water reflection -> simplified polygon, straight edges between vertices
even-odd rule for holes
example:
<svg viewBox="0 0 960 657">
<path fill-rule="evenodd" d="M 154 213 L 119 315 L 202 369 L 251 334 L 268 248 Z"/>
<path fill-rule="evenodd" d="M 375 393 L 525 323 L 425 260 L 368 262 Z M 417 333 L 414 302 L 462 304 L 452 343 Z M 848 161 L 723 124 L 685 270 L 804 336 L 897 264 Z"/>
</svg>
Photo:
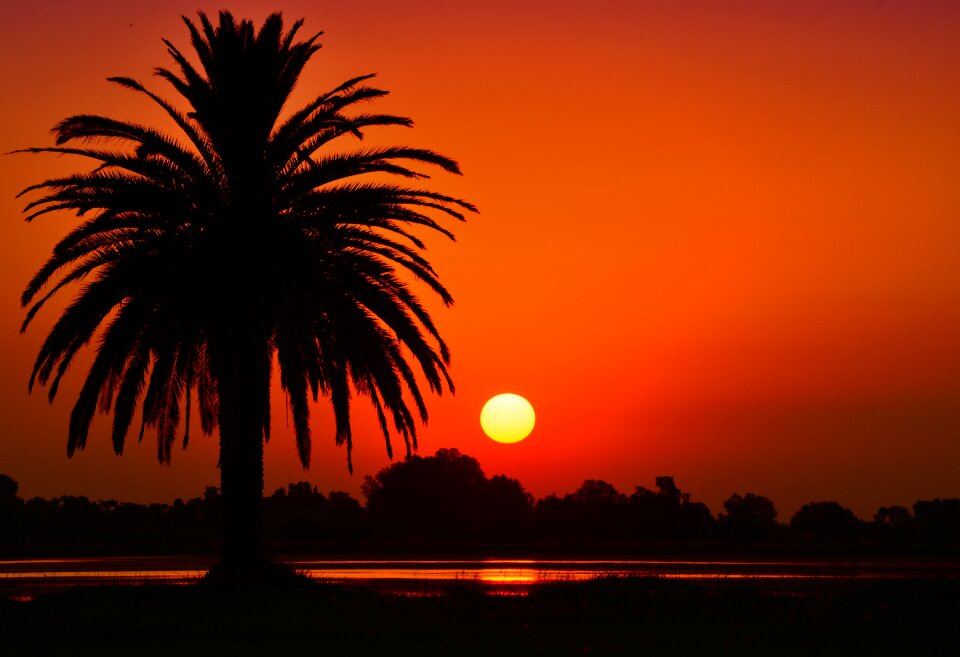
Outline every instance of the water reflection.
<svg viewBox="0 0 960 657">
<path fill-rule="evenodd" d="M 492 593 L 522 594 L 538 583 L 591 580 L 600 577 L 657 577 L 669 579 L 814 581 L 820 579 L 867 579 L 911 577 L 960 577 L 960 563 L 956 560 L 878 560 L 856 561 L 635 560 L 534 560 L 524 559 L 462 560 L 339 560 L 291 559 L 286 562 L 293 568 L 316 580 L 367 586 L 394 592 L 418 595 L 437 593 L 452 585 L 475 584 Z M 0 594 L 18 599 L 29 598 L 41 592 L 79 585 L 164 583 L 169 584 L 186 584 L 198 581 L 213 562 L 208 558 L 179 557 L 114 557 L 89 559 L 0 560 Z"/>
<path fill-rule="evenodd" d="M 521 569 L 501 569 L 480 571 L 479 580 L 485 583 L 497 585 L 514 584 L 532 584 L 539 581 L 539 571 L 532 568 L 525 568 Z"/>
</svg>

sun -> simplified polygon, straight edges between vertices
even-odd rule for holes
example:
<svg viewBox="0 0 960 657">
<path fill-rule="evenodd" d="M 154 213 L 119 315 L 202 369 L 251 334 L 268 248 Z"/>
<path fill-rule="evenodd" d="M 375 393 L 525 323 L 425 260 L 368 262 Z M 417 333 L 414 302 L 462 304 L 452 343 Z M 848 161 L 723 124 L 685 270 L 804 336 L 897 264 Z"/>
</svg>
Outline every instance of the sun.
<svg viewBox="0 0 960 657">
<path fill-rule="evenodd" d="M 480 424 L 487 436 L 497 442 L 504 443 L 516 443 L 527 437 L 534 428 L 535 420 L 535 414 L 532 405 L 524 398 L 518 395 L 510 393 L 503 393 L 495 396 L 486 402 L 480 414 Z"/>
</svg>

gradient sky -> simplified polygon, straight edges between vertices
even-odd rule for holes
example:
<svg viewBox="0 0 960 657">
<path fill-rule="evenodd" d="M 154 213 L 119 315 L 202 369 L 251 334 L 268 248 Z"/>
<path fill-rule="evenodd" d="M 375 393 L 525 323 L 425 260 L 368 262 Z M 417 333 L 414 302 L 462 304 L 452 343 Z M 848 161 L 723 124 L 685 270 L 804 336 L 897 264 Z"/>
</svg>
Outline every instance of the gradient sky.
<svg viewBox="0 0 960 657">
<path fill-rule="evenodd" d="M 437 176 L 433 188 L 475 201 L 483 215 L 458 228 L 456 245 L 432 239 L 428 253 L 458 301 L 450 311 L 429 300 L 453 353 L 457 396 L 433 400 L 420 454 L 451 446 L 478 458 L 487 473 L 518 477 L 535 496 L 573 491 L 586 477 L 605 479 L 627 493 L 665 473 L 715 512 L 732 492 L 765 494 L 775 500 L 784 520 L 804 502 L 834 498 L 868 519 L 879 506 L 960 493 L 960 3 L 927 1 L 815 2 L 412 1 L 231 2 L 233 13 L 261 20 L 273 8 L 307 20 L 306 32 L 324 30 L 323 47 L 301 83 L 299 100 L 357 74 L 375 72 L 392 95 L 378 107 L 416 119 L 415 130 L 387 130 L 370 136 L 438 150 L 461 161 L 465 177 Z M 22 337 L 18 293 L 74 219 L 66 214 L 25 225 L 15 193 L 30 183 L 84 165 L 68 157 L 0 156 L 0 231 L 1 470 L 19 480 L 23 496 L 73 494 L 148 502 L 195 496 L 218 479 L 216 438 L 197 439 L 166 468 L 157 464 L 151 437 L 115 458 L 100 421 L 85 452 L 66 459 L 66 421 L 86 363 L 78 363 L 51 407 L 43 391 L 27 396 L 26 383 L 33 357 L 55 315 L 52 305 Z M 179 15 L 220 9 L 221 3 L 173 1 L 142 6 L 118 0 L 7 2 L 0 31 L 1 151 L 50 144 L 50 127 L 66 115 L 93 112 L 156 122 L 158 115 L 139 98 L 104 81 L 109 75 L 130 75 L 166 91 L 150 70 L 167 62 L 161 38 L 188 45 Z M 313 415 L 314 467 L 300 470 L 278 388 L 274 395 L 274 436 L 266 450 L 266 488 L 301 479 L 357 495 L 364 476 L 389 464 L 369 410 L 359 402 L 355 414 L 355 476 L 346 472 L 344 451 L 333 444 L 331 416 L 323 399 Z M 527 396 L 538 412 L 533 436 L 516 445 L 497 445 L 482 435 L 477 418 L 484 400 L 504 390 Z"/>
</svg>

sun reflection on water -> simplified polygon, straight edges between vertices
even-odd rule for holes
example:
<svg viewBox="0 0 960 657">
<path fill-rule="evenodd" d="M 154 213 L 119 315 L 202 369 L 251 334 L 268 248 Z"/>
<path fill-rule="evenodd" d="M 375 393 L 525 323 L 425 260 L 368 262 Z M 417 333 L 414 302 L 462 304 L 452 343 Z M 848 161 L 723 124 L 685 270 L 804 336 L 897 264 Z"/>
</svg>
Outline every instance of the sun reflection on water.
<svg viewBox="0 0 960 657">
<path fill-rule="evenodd" d="M 301 559 L 285 561 L 292 568 L 317 581 L 370 587 L 382 591 L 405 595 L 440 595 L 454 587 L 471 586 L 489 594 L 524 595 L 534 586 L 551 583 L 584 581 L 602 578 L 653 577 L 667 579 L 714 581 L 756 580 L 789 582 L 826 580 L 889 579 L 930 575 L 960 577 L 960 563 L 953 561 L 880 561 L 874 562 L 810 561 L 729 561 L 609 560 L 605 561 L 505 559 L 475 560 L 319 560 Z M 183 557 L 113 557 L 105 558 L 0 560 L 0 594 L 14 600 L 27 600 L 42 592 L 83 585 L 128 585 L 154 583 L 181 585 L 198 582 L 211 564 L 211 559 Z"/>
</svg>

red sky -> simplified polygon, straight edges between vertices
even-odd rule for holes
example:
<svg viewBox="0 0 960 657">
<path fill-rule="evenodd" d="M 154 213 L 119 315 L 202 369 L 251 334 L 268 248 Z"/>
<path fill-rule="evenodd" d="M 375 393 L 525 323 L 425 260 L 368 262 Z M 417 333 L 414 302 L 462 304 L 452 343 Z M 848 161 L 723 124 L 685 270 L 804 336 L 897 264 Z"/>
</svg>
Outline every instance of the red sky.
<svg viewBox="0 0 960 657">
<path fill-rule="evenodd" d="M 317 3 L 302 0 L 271 4 L 230 2 L 233 13 L 261 20 L 270 6 L 327 34 L 302 83 L 300 99 L 355 75 L 374 71 L 392 94 L 378 109 L 412 116 L 417 128 L 379 133 L 384 140 L 434 148 L 461 161 L 465 177 L 437 176 L 434 188 L 478 203 L 483 215 L 457 228 L 458 244 L 431 241 L 429 255 L 458 301 L 452 310 L 430 304 L 453 351 L 457 396 L 434 399 L 419 453 L 450 446 L 477 457 L 488 473 L 518 477 L 535 496 L 573 491 L 585 477 L 606 479 L 625 492 L 667 473 L 716 512 L 733 491 L 771 496 L 785 518 L 808 500 L 836 499 L 869 519 L 878 506 L 960 494 L 960 39 L 960 4 L 947 1 L 793 2 L 362 2 Z M 4 371 L 0 381 L 0 470 L 19 480 L 22 496 L 73 494 L 151 502 L 194 496 L 218 480 L 216 439 L 197 439 L 167 467 L 157 465 L 150 437 L 117 459 L 104 432 L 94 432 L 87 450 L 68 461 L 65 452 L 67 417 L 83 370 L 78 366 L 51 407 L 43 392 L 26 395 L 29 365 L 55 313 L 48 311 L 21 337 L 18 293 L 74 219 L 66 215 L 24 225 L 15 192 L 42 178 L 84 165 L 69 158 L 0 157 L 0 258 L 0 342 Z M 104 81 L 109 75 L 131 75 L 164 90 L 149 72 L 166 61 L 162 36 L 187 46 L 179 15 L 221 8 L 214 3 L 43 0 L 8 6 L 0 31 L 2 151 L 50 143 L 49 127 L 68 114 L 94 112 L 153 121 L 159 117 L 139 99 Z M 345 453 L 333 445 L 331 416 L 322 400 L 314 415 L 314 467 L 300 470 L 277 389 L 273 438 L 266 449 L 266 489 L 299 479 L 357 495 L 364 476 L 389 464 L 367 408 L 356 408 L 356 475 L 346 473 Z M 515 445 L 496 445 L 483 436 L 477 419 L 484 400 L 503 390 L 525 395 L 537 409 L 538 423 L 530 439 Z"/>
</svg>

